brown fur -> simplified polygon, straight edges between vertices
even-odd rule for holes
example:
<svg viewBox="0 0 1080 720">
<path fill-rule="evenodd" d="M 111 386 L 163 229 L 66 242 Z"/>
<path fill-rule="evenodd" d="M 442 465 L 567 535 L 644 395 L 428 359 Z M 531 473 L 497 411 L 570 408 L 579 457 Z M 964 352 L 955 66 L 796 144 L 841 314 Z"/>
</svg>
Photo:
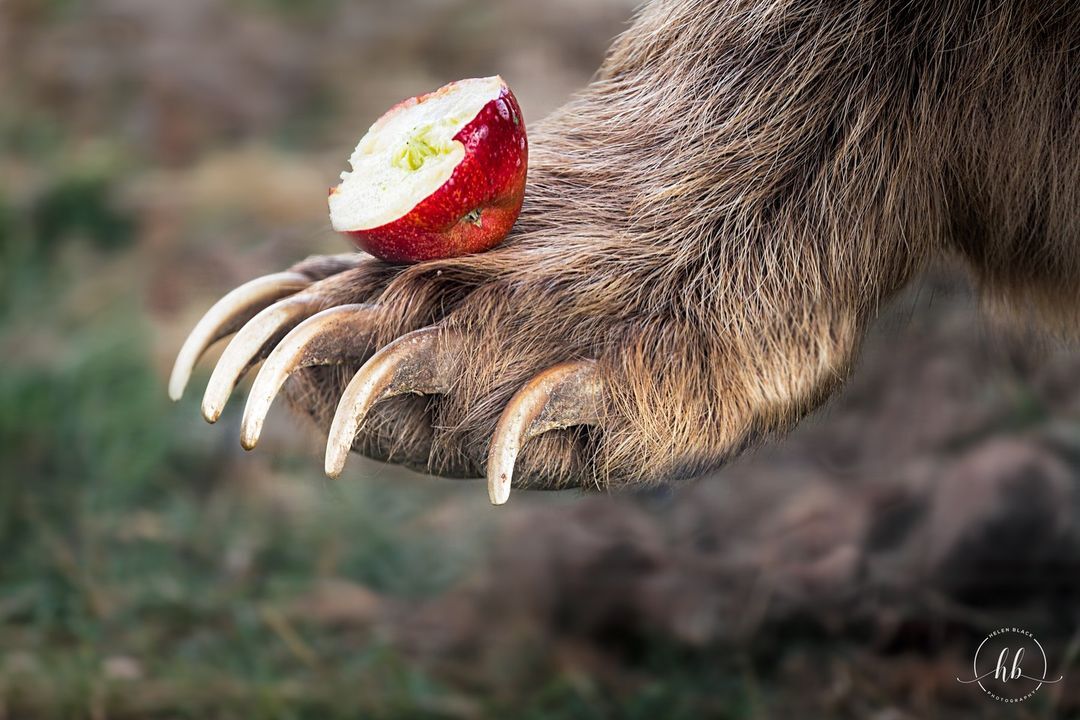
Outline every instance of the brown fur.
<svg viewBox="0 0 1080 720">
<path fill-rule="evenodd" d="M 391 400 L 382 404 L 357 441 L 357 450 L 440 474 L 480 475 L 495 422 L 509 397 L 534 373 L 569 358 L 597 358 L 610 393 L 601 427 L 548 434 L 529 444 L 518 462 L 523 483 L 546 487 L 662 481 L 701 473 L 766 435 L 784 431 L 827 398 L 850 372 L 863 332 L 886 300 L 936 257 L 958 255 L 967 262 L 987 299 L 1014 309 L 1028 309 L 1054 329 L 1075 329 L 1080 317 L 1080 12 L 1066 0 L 806 1 L 655 0 L 616 42 L 597 79 L 566 106 L 531 127 L 532 153 L 526 205 L 510 239 L 489 253 L 401 268 L 370 260 L 320 281 L 327 304 L 375 301 L 385 310 L 372 349 L 411 329 L 439 322 L 464 329 L 469 370 L 445 396 Z M 326 427 L 351 368 L 308 370 L 291 388 L 293 401 Z"/>
</svg>

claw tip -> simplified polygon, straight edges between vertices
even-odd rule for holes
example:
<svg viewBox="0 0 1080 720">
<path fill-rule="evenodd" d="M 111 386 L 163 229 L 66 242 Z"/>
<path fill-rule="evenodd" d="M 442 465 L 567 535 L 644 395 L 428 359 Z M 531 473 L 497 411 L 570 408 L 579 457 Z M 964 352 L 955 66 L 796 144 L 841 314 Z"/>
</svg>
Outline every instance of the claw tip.
<svg viewBox="0 0 1080 720">
<path fill-rule="evenodd" d="M 338 479 L 343 471 L 347 458 L 347 453 L 336 452 L 332 447 L 328 447 L 325 458 L 324 465 L 324 474 L 331 479 Z"/>
<path fill-rule="evenodd" d="M 206 422 L 213 424 L 220 418 L 221 408 L 209 403 L 204 400 L 201 409 L 202 415 Z"/>
<path fill-rule="evenodd" d="M 174 402 L 179 401 L 182 397 L 189 378 L 189 374 L 183 374 L 175 367 L 168 381 L 168 396 Z"/>
<path fill-rule="evenodd" d="M 497 506 L 503 505 L 508 501 L 510 494 L 510 484 L 505 474 L 502 474 L 498 480 L 492 479 L 488 484 L 488 490 L 489 500 L 492 505 Z"/>
<path fill-rule="evenodd" d="M 260 414 L 256 412 L 252 412 L 252 404 L 250 398 L 240 425 L 240 441 L 243 448 L 250 451 L 254 449 L 259 441 L 261 434 L 265 413 Z"/>
</svg>

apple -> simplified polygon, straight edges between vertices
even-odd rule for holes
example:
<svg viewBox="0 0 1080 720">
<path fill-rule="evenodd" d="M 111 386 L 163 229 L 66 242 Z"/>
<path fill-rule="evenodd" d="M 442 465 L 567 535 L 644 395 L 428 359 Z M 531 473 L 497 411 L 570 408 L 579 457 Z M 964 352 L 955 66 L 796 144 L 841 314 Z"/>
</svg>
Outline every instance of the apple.
<svg viewBox="0 0 1080 720">
<path fill-rule="evenodd" d="M 484 251 L 499 243 L 508 233 L 521 210 L 526 180 L 528 149 L 524 120 L 516 98 L 500 76 L 455 81 L 433 92 L 402 101 L 377 120 L 359 142 L 349 161 L 353 171 L 341 173 L 342 182 L 330 190 L 329 205 L 332 228 L 349 236 L 360 249 L 391 262 L 416 262 Z"/>
</svg>

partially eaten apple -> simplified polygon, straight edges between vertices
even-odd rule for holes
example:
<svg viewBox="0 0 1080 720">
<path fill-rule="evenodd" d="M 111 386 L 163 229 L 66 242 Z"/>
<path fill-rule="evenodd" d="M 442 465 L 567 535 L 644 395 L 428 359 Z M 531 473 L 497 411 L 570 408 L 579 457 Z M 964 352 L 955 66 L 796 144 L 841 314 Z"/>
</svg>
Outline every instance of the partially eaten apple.
<svg viewBox="0 0 1080 720">
<path fill-rule="evenodd" d="M 361 250 L 391 262 L 416 262 L 484 251 L 499 243 L 509 232 L 520 211 L 524 197 L 528 152 L 525 125 L 518 102 L 501 76 L 456 81 L 430 93 L 402 101 L 377 120 L 359 142 L 349 161 L 353 171 L 341 173 L 342 182 L 330 191 L 329 204 L 333 229 L 348 235 Z"/>
</svg>

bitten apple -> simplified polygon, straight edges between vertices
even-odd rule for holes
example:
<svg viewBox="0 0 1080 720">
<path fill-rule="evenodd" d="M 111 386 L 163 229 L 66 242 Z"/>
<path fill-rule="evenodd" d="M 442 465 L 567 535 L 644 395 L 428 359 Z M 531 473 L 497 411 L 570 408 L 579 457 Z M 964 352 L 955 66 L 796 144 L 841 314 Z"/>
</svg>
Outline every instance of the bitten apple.
<svg viewBox="0 0 1080 720">
<path fill-rule="evenodd" d="M 528 152 L 525 124 L 516 98 L 500 76 L 457 81 L 430 93 L 402 101 L 377 120 L 359 142 L 349 161 L 353 171 L 341 173 L 342 182 L 329 193 L 330 220 L 335 230 L 347 234 L 360 249 L 390 262 L 414 262 L 485 251 L 500 242 L 509 232 L 521 209 L 525 188 Z"/>
</svg>

